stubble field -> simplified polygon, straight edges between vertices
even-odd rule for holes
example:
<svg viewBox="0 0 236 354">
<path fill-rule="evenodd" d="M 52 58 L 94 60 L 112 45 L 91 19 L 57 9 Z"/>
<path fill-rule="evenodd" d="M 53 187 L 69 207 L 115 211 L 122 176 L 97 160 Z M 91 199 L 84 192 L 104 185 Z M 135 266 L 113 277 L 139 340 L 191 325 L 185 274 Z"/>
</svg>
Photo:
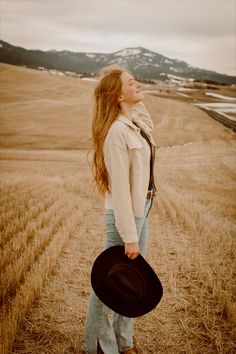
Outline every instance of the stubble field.
<svg viewBox="0 0 236 354">
<path fill-rule="evenodd" d="M 1 204 L 1 240 L 0 274 L 1 318 L 1 353 L 53 353 L 57 354 L 82 353 L 84 323 L 90 284 L 89 277 L 93 261 L 103 248 L 104 237 L 103 220 L 103 201 L 92 186 L 90 169 L 87 160 L 90 118 L 89 97 L 94 83 L 77 81 L 71 78 L 47 76 L 37 71 L 0 64 L 5 91 L 1 96 Z M 155 126 L 155 137 L 158 147 L 155 171 L 158 193 L 149 216 L 149 238 L 147 259 L 158 274 L 163 284 L 164 296 L 159 306 L 152 312 L 135 320 L 134 336 L 136 345 L 140 352 L 146 354 L 167 353 L 235 353 L 236 298 L 235 265 L 235 204 L 236 189 L 235 174 L 236 162 L 235 136 L 233 132 L 212 119 L 205 113 L 185 102 L 145 95 L 145 102 L 152 116 Z"/>
</svg>

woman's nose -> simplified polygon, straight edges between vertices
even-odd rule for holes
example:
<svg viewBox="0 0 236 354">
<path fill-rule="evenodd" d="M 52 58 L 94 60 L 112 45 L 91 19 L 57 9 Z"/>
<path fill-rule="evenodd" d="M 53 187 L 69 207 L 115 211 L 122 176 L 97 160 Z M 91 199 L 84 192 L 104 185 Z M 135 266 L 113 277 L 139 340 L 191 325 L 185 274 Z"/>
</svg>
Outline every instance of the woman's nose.
<svg viewBox="0 0 236 354">
<path fill-rule="evenodd" d="M 137 88 L 141 88 L 141 84 L 138 82 L 136 82 L 136 84 Z"/>
</svg>

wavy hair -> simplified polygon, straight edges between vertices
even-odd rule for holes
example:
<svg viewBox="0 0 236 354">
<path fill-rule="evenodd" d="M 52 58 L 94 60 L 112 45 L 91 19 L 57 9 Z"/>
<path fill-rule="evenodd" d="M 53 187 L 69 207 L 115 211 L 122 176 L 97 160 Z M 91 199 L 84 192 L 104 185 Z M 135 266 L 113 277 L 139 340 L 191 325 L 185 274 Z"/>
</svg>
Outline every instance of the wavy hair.
<svg viewBox="0 0 236 354">
<path fill-rule="evenodd" d="M 117 118 L 121 109 L 117 98 L 120 96 L 122 87 L 121 74 L 129 71 L 117 65 L 112 65 L 102 69 L 99 73 L 98 80 L 92 96 L 93 100 L 92 123 L 92 149 L 93 153 L 92 164 L 93 182 L 96 186 L 100 194 L 103 195 L 107 192 L 110 192 L 109 186 L 108 173 L 104 162 L 103 145 L 109 129 L 111 125 Z"/>
</svg>

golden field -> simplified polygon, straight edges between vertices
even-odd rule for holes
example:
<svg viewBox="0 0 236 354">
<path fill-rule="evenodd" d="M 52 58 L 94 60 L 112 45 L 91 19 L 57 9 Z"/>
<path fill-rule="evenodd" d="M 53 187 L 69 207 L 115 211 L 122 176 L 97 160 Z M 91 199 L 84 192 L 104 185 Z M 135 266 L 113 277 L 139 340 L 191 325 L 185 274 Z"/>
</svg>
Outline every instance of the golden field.
<svg viewBox="0 0 236 354">
<path fill-rule="evenodd" d="M 70 77 L 55 76 L 38 71 L 4 64 L 0 64 L 1 136 L 0 146 L 1 194 L 0 198 L 1 252 L 0 262 L 1 332 L 1 353 L 66 354 L 82 353 L 83 330 L 90 284 L 90 271 L 94 260 L 103 248 L 104 233 L 103 222 L 103 201 L 92 185 L 88 151 L 90 142 L 91 107 L 90 96 L 95 83 Z M 236 349 L 236 276 L 235 265 L 236 253 L 235 242 L 236 179 L 236 145 L 234 133 L 183 98 L 157 96 L 146 93 L 144 101 L 152 117 L 155 127 L 154 136 L 158 146 L 155 175 L 158 193 L 149 216 L 149 241 L 147 258 L 163 282 L 164 294 L 162 301 L 154 311 L 135 320 L 134 332 L 136 345 L 141 354 L 213 353 L 234 353 Z M 235 89 L 221 86 L 218 93 L 235 95 Z"/>
</svg>

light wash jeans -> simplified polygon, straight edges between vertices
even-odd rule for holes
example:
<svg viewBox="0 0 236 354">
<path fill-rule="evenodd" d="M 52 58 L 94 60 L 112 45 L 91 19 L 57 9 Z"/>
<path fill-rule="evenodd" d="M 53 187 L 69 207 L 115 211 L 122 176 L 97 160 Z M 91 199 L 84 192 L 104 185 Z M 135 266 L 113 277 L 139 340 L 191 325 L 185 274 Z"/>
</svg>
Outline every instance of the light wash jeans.
<svg viewBox="0 0 236 354">
<path fill-rule="evenodd" d="M 117 354 L 133 346 L 132 329 L 133 320 L 134 319 L 122 316 L 112 311 L 98 299 L 92 288 L 91 289 L 89 300 L 87 316 L 85 326 L 85 332 L 84 351 L 89 354 L 97 354 L 98 342 L 104 354 Z M 116 229 L 113 209 L 105 209 L 104 217 L 106 238 L 105 245 L 105 249 L 117 245 L 125 245 Z M 140 252 L 144 257 L 146 254 L 146 250 L 148 234 L 148 221 L 147 217 L 152 204 L 152 199 L 146 201 L 145 208 L 143 217 L 135 217 L 135 219 L 139 241 Z M 112 312 L 112 320 L 110 320 L 109 313 Z"/>
</svg>

